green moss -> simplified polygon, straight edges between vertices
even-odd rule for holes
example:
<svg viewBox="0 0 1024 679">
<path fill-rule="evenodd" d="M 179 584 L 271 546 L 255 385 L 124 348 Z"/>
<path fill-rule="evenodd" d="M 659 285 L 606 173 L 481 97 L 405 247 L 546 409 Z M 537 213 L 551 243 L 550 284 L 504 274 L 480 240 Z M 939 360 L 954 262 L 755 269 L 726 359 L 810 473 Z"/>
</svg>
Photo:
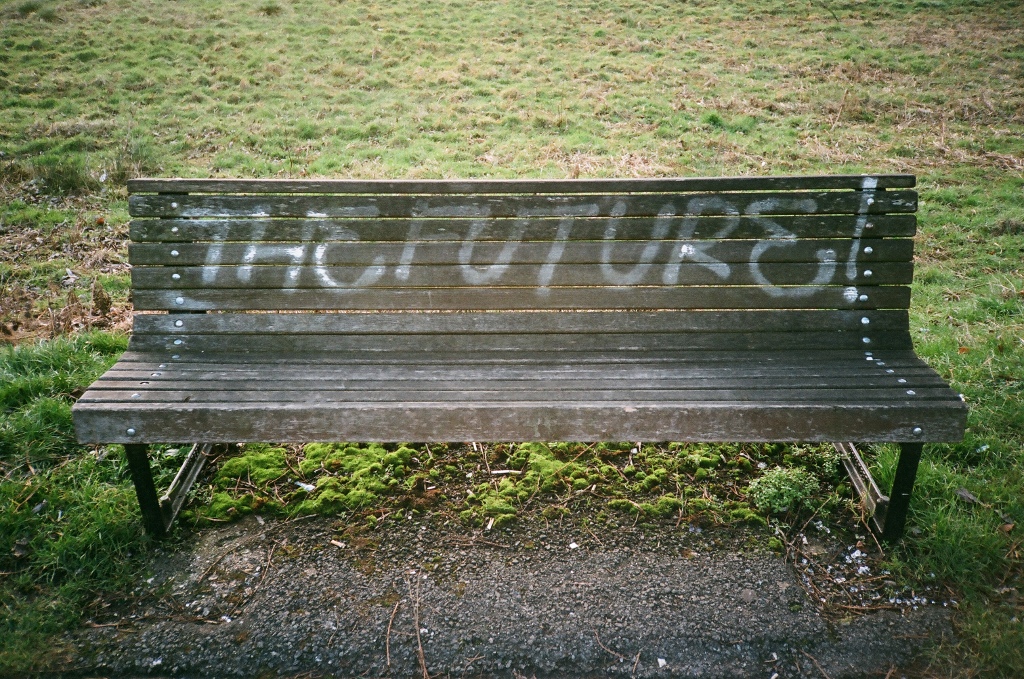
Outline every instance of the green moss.
<svg viewBox="0 0 1024 679">
<path fill-rule="evenodd" d="M 215 476 L 214 483 L 219 488 L 227 488 L 235 485 L 238 479 L 247 479 L 257 485 L 266 485 L 287 474 L 286 455 L 285 449 L 264 444 L 249 444 L 243 448 L 243 452 L 239 455 L 225 461 Z"/>
</svg>

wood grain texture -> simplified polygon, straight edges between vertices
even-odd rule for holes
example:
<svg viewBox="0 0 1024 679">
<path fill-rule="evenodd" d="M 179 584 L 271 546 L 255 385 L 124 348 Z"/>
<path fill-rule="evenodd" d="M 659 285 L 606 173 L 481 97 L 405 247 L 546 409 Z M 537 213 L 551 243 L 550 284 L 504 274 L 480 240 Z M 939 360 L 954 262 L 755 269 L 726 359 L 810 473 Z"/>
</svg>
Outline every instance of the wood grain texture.
<svg viewBox="0 0 1024 679">
<path fill-rule="evenodd" d="M 128 191 L 132 193 L 354 193 L 364 194 L 385 193 L 410 194 L 566 193 L 728 191 L 780 190 L 857 189 L 863 188 L 865 178 L 874 179 L 879 189 L 896 188 L 913 188 L 916 184 L 916 176 L 907 174 L 875 175 L 790 176 L 768 177 L 605 179 L 527 179 L 505 180 L 484 179 L 468 180 L 394 180 L 212 179 L 166 179 L 144 178 L 128 180 Z"/>
<path fill-rule="evenodd" d="M 748 263 L 755 259 L 759 263 L 784 262 L 821 263 L 822 252 L 830 251 L 838 264 L 846 264 L 852 247 L 850 239 L 812 239 L 778 240 L 722 240 L 697 243 L 673 240 L 640 242 L 624 241 L 597 242 L 589 241 L 570 241 L 563 243 L 524 242 L 507 244 L 487 242 L 469 244 L 428 242 L 411 245 L 395 243 L 343 242 L 327 244 L 235 243 L 133 244 L 128 247 L 131 265 L 197 266 L 210 265 L 255 265 L 379 266 L 395 268 L 401 265 L 452 264 L 475 268 L 483 272 L 495 264 L 543 264 L 553 261 L 558 264 L 619 264 L 628 271 L 627 265 L 681 263 L 700 255 L 705 262 Z M 912 259 L 913 241 L 909 239 L 866 239 L 857 244 L 857 263 L 863 265 L 883 261 L 908 262 Z M 694 249 L 682 254 L 685 245 Z"/>
<path fill-rule="evenodd" d="M 470 234 L 477 241 L 504 241 L 517 234 L 525 241 L 552 241 L 560 230 L 573 240 L 603 240 L 613 226 L 615 240 L 648 240 L 664 227 L 672 237 L 682 232 L 694 240 L 720 238 L 724 232 L 731 238 L 759 239 L 770 235 L 760 217 L 693 216 L 665 218 L 640 217 L 636 218 L 534 218 L 524 224 L 515 219 L 411 218 L 371 219 L 360 218 L 318 219 L 301 218 L 285 219 L 242 218 L 186 219 L 135 219 L 130 224 L 130 238 L 135 242 L 241 241 L 246 242 L 429 241 L 464 241 Z M 861 227 L 856 215 L 784 215 L 772 217 L 773 224 L 798 238 L 853 238 Z M 862 235 L 874 238 L 915 236 L 917 218 L 912 214 L 881 214 L 864 221 Z"/>
<path fill-rule="evenodd" d="M 686 402 L 635 403 L 623 401 L 609 403 L 557 400 L 549 402 L 471 402 L 427 404 L 302 405 L 290 404 L 222 404 L 207 406 L 118 405 L 94 403 L 77 404 L 74 410 L 76 433 L 80 442 L 174 442 L 192 439 L 214 441 L 475 441 L 590 441 L 613 440 L 648 441 L 829 441 L 848 439 L 863 441 L 936 441 L 959 440 L 963 434 L 967 410 L 959 403 L 891 403 L 886 405 L 835 403 L 786 403 L 764 404 L 724 402 L 710 404 Z M 127 436 L 128 427 L 136 432 Z"/>
<path fill-rule="evenodd" d="M 427 196 L 385 195 L 133 195 L 129 197 L 129 212 L 134 217 L 189 217 L 200 218 L 229 217 L 378 218 L 401 217 L 598 217 L 633 217 L 667 215 L 749 215 L 856 214 L 908 213 L 917 210 L 917 195 L 915 191 L 894 190 L 874 193 L 871 199 L 864 199 L 859 192 L 785 192 L 739 193 L 710 197 L 706 194 L 670 193 L 666 194 L 522 195 L 478 195 L 467 201 L 465 196 L 442 194 Z"/>
<path fill-rule="evenodd" d="M 852 295 L 849 288 L 810 286 L 792 289 L 784 296 L 774 296 L 757 287 L 633 287 L 602 287 L 551 288 L 539 296 L 534 288 L 390 289 L 386 288 L 295 290 L 137 290 L 132 295 L 135 310 L 400 310 L 493 310 L 554 309 L 577 310 L 606 309 L 904 309 L 909 307 L 910 289 L 906 287 L 857 287 Z"/>
<path fill-rule="evenodd" d="M 663 350 L 707 350 L 766 351 L 784 347 L 795 350 L 849 350 L 867 346 L 880 349 L 910 349 L 912 344 L 907 330 L 888 332 L 872 331 L 793 332 L 657 333 L 553 335 L 535 334 L 413 335 L 386 336 L 345 334 L 321 335 L 214 334 L 181 336 L 165 335 L 144 335 L 133 338 L 132 348 L 139 351 L 165 350 L 178 352 L 222 352 L 232 350 L 243 352 L 376 352 L 382 355 L 397 351 L 447 352 L 456 354 L 468 351 L 480 351 L 518 353 L 524 351 L 578 352 L 602 351 L 639 352 Z"/>
<path fill-rule="evenodd" d="M 184 316 L 157 314 L 138 314 L 134 316 L 133 336 L 252 333 L 263 334 L 367 334 L 388 335 L 512 333 L 516 334 L 661 333 L 690 332 L 819 332 L 829 330 L 861 331 L 866 328 L 876 331 L 905 331 L 909 325 L 909 316 L 906 310 L 856 311 L 824 310 L 716 310 L 636 312 L 632 311 L 536 312 L 340 313 L 295 314 L 261 313 L 231 313 Z"/>
</svg>

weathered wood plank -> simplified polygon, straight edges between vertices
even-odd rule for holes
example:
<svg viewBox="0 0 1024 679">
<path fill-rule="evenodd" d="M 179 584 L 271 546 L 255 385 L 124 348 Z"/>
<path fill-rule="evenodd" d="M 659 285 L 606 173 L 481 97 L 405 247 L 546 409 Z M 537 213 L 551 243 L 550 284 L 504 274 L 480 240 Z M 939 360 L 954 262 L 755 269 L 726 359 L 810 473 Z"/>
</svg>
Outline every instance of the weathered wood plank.
<svg viewBox="0 0 1024 679">
<path fill-rule="evenodd" d="M 772 177 L 670 178 L 618 179 L 593 178 L 587 179 L 511 179 L 415 180 L 287 179 L 164 179 L 144 178 L 127 180 L 129 193 L 342 193 L 375 194 L 380 193 L 419 194 L 565 193 L 721 191 L 846 189 L 862 189 L 866 184 L 865 179 L 879 188 L 913 188 L 916 184 L 916 176 L 907 174 L 883 175 L 784 176 Z"/>
<path fill-rule="evenodd" d="M 131 271 L 132 289 L 237 289 L 324 288 L 324 281 L 355 281 L 365 272 L 365 266 L 298 266 L 261 265 L 251 266 L 166 267 L 136 266 Z M 542 264 L 509 264 L 502 272 L 498 282 L 503 286 L 526 287 L 543 285 L 560 287 L 569 286 L 606 286 L 610 284 L 605 264 L 580 264 L 558 267 L 550 271 Z M 765 279 L 776 285 L 805 285 L 822 277 L 823 263 L 790 263 L 786 262 L 730 267 L 727 280 L 730 285 L 761 285 Z M 478 272 L 460 265 L 413 265 L 402 270 L 403 276 L 382 276 L 382 282 L 389 287 L 407 288 L 445 288 L 472 285 Z M 869 266 L 857 266 L 851 279 L 842 265 L 831 276 L 843 285 L 909 285 L 912 281 L 914 265 L 910 262 L 876 262 Z M 711 268 L 705 264 L 684 263 L 672 267 L 671 276 L 674 285 L 719 285 L 723 283 L 722 267 Z M 634 278 L 637 285 L 663 285 L 666 271 L 664 267 L 643 267 Z"/>
<path fill-rule="evenodd" d="M 265 391 L 308 392 L 315 399 L 319 392 L 343 391 L 354 392 L 387 391 L 397 395 L 403 392 L 463 392 L 484 390 L 565 392 L 569 396 L 580 397 L 575 393 L 596 390 L 616 390 L 624 396 L 629 391 L 707 389 L 746 389 L 762 392 L 760 399 L 777 392 L 779 398 L 784 398 L 783 392 L 792 389 L 885 389 L 901 399 L 906 389 L 942 389 L 943 398 L 954 397 L 943 380 L 935 373 L 921 372 L 899 377 L 880 372 L 850 376 L 833 373 L 824 375 L 804 374 L 738 374 L 734 371 L 707 372 L 703 375 L 669 376 L 662 375 L 630 380 L 625 376 L 595 374 L 578 376 L 564 374 L 503 376 L 480 374 L 473 376 L 434 374 L 428 379 L 421 376 L 407 376 L 398 371 L 377 374 L 375 379 L 361 379 L 336 371 L 326 374 L 271 370 L 229 371 L 205 371 L 165 369 L 161 377 L 153 379 L 151 371 L 120 371 L 97 380 L 89 389 L 94 398 L 129 401 L 138 397 L 158 400 L 164 396 L 156 392 L 261 392 Z M 149 381 L 144 390 L 139 388 L 140 379 Z M 198 400 L 212 397 L 197 395 Z"/>
<path fill-rule="evenodd" d="M 355 310 L 422 310 L 625 309 L 904 309 L 909 307 L 910 291 L 909 287 L 826 287 L 810 286 L 778 287 L 771 293 L 762 288 L 746 286 L 726 287 L 604 287 L 550 288 L 539 294 L 537 288 L 463 288 L 441 289 L 333 288 L 314 290 L 138 290 L 133 293 L 133 303 L 136 310 Z"/>
<path fill-rule="evenodd" d="M 438 194 L 429 196 L 381 195 L 228 195 L 133 195 L 129 197 L 129 213 L 136 217 L 296 217 L 317 218 L 340 217 L 366 218 L 381 217 L 554 217 L 723 215 L 873 214 L 915 212 L 918 196 L 915 191 L 894 190 L 878 192 L 793 192 L 737 193 L 726 196 L 690 193 L 596 195 L 476 195 L 467 200 L 465 196 Z"/>
<path fill-rule="evenodd" d="M 141 351 L 164 350 L 194 352 L 284 352 L 353 351 L 382 353 L 415 351 L 438 352 L 490 351 L 499 352 L 543 351 L 560 352 L 601 351 L 643 352 L 652 350 L 697 349 L 745 350 L 750 351 L 778 350 L 783 347 L 794 350 L 825 349 L 851 350 L 860 347 L 884 349 L 911 349 L 912 345 L 908 330 L 884 332 L 872 331 L 708 333 L 704 332 L 623 334 L 611 333 L 563 335 L 528 334 L 520 335 L 479 334 L 465 335 L 401 335 L 393 336 L 344 334 L 324 335 L 211 334 L 207 335 L 144 335 L 133 338 L 133 349 Z"/>
<path fill-rule="evenodd" d="M 189 364 L 204 365 L 218 364 L 303 366 L 316 365 L 318 370 L 325 370 L 332 366 L 354 371 L 359 369 L 382 370 L 391 366 L 412 366 L 418 369 L 454 369 L 460 365 L 469 369 L 504 370 L 520 368 L 530 371 L 549 370 L 603 370 L 615 367 L 629 370 L 641 368 L 662 369 L 690 369 L 696 366 L 713 366 L 716 370 L 725 365 L 752 366 L 768 369 L 799 370 L 800 366 L 822 366 L 826 369 L 837 366 L 854 371 L 858 365 L 887 368 L 918 367 L 931 369 L 909 350 L 821 351 L 783 350 L 759 352 L 733 351 L 653 350 L 641 353 L 607 352 L 576 352 L 570 355 L 551 352 L 524 352 L 514 355 L 491 352 L 470 351 L 461 354 L 456 365 L 448 355 L 426 352 L 391 352 L 383 362 L 379 353 L 345 352 L 290 352 L 286 354 L 257 354 L 234 352 L 209 352 L 205 354 L 177 354 L 180 358 L 174 359 L 174 351 L 150 352 L 137 352 L 130 345 L 114 369 L 121 364 L 154 363 L 164 368 L 178 361 Z"/>
<path fill-rule="evenodd" d="M 330 403 L 358 405 L 376 403 L 426 403 L 509 402 L 520 403 L 570 401 L 633 403 L 655 402 L 744 403 L 868 403 L 879 405 L 892 403 L 950 401 L 950 390 L 945 387 L 916 386 L 912 400 L 907 397 L 907 390 L 895 387 L 780 387 L 745 385 L 734 388 L 692 388 L 632 389 L 621 385 L 610 389 L 552 389 L 542 384 L 534 384 L 522 389 L 489 389 L 482 387 L 394 391 L 385 389 L 326 389 L 314 392 L 307 387 L 289 390 L 275 389 L 273 383 L 258 383 L 253 390 L 165 390 L 123 391 L 89 390 L 79 400 L 82 404 L 102 403 L 114 406 L 120 404 L 166 404 L 170 406 L 187 403 L 196 406 L 229 403 L 260 403 L 269 405 L 317 405 Z"/>
<path fill-rule="evenodd" d="M 85 443 L 179 442 L 185 440 L 232 441 L 468 441 L 472 440 L 541 441 L 612 440 L 649 441 L 834 441 L 854 438 L 859 441 L 953 441 L 962 438 L 967 410 L 963 403 L 933 402 L 877 405 L 832 403 L 825 404 L 677 403 L 611 403 L 569 402 L 561 400 L 538 403 L 491 403 L 324 405 L 223 404 L 203 407 L 180 404 L 171 409 L 158 405 L 77 404 L 73 411 L 78 441 Z"/>
<path fill-rule="evenodd" d="M 839 329 L 846 330 L 899 331 L 909 328 L 909 316 L 905 310 L 884 310 L 864 312 L 833 310 L 715 310 L 711 311 L 668 311 L 646 312 L 621 311 L 551 312 L 454 312 L 420 313 L 414 312 L 253 314 L 249 313 L 199 314 L 195 315 L 139 314 L 134 317 L 133 334 L 137 336 L 151 334 L 223 334 L 246 333 L 271 334 L 431 334 L 510 333 L 520 334 L 628 332 L 634 334 L 653 332 L 797 332 Z"/>
<path fill-rule="evenodd" d="M 379 219 L 264 219 L 254 218 L 218 219 L 134 219 L 130 225 L 130 238 L 136 242 L 242 241 L 247 242 L 310 242 L 327 243 L 341 241 L 464 241 L 471 235 L 475 241 L 504 241 L 517 236 L 524 241 L 550 241 L 560 237 L 578 240 L 603 240 L 613 227 L 615 240 L 659 240 L 666 237 L 696 239 L 732 238 L 755 239 L 771 236 L 761 218 L 749 217 L 692 216 L 664 218 L 532 218 L 524 223 L 514 219 L 415 219 L 401 218 Z M 787 215 L 771 217 L 773 225 L 797 238 L 912 237 L 916 234 L 916 216 L 912 214 L 880 214 L 864 220 L 855 215 Z"/>
<path fill-rule="evenodd" d="M 449 242 L 408 244 L 392 243 L 342 242 L 326 244 L 236 243 L 130 244 L 129 259 L 133 265 L 198 266 L 246 265 L 325 266 L 365 266 L 388 267 L 395 276 L 412 265 L 435 264 L 454 264 L 476 272 L 486 282 L 498 278 L 504 267 L 513 264 L 547 264 L 552 271 L 565 264 L 621 264 L 625 276 L 632 270 L 624 265 L 675 265 L 683 263 L 701 263 L 712 270 L 721 270 L 717 264 L 786 262 L 827 264 L 823 259 L 830 258 L 845 270 L 852 255 L 857 264 L 891 261 L 911 262 L 914 242 L 909 239 L 865 239 L 858 242 L 847 239 L 767 239 L 763 240 L 659 241 L 617 241 L 597 242 L 589 241 L 500 243 L 488 242 L 462 244 Z"/>
</svg>

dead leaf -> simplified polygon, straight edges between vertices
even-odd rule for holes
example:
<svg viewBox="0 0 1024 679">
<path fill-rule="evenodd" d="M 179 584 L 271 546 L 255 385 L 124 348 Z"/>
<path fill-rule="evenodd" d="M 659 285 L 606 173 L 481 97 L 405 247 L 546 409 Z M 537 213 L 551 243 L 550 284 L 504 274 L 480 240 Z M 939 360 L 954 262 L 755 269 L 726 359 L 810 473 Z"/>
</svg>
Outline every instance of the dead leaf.
<svg viewBox="0 0 1024 679">
<path fill-rule="evenodd" d="M 961 354 L 965 354 L 969 352 L 971 350 L 967 347 L 961 346 L 958 349 L 958 353 Z"/>
<path fill-rule="evenodd" d="M 964 488 L 959 488 L 955 491 L 957 496 L 958 496 L 965 501 L 972 504 L 982 504 L 982 502 L 971 492 Z"/>
<path fill-rule="evenodd" d="M 1000 527 L 1000 530 L 1006 533 L 1010 533 L 1014 528 L 1016 524 L 1010 523 L 1006 523 Z"/>
</svg>

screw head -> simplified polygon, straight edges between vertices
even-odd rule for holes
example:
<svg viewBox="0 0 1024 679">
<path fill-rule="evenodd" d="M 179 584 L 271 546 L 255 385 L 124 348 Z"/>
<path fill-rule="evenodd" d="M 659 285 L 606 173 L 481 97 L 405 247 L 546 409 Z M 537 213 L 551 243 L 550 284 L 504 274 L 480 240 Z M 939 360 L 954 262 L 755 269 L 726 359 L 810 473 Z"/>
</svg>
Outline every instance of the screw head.
<svg viewBox="0 0 1024 679">
<path fill-rule="evenodd" d="M 907 390 L 906 393 L 908 395 L 912 395 L 910 396 L 916 395 L 916 391 L 912 390 Z"/>
<path fill-rule="evenodd" d="M 181 276 L 179 275 L 181 274 L 175 273 L 173 274 L 172 275 L 172 280 L 180 280 Z"/>
<path fill-rule="evenodd" d="M 873 248 L 874 247 L 868 246 L 864 248 L 864 253 L 869 254 L 873 253 Z"/>
<path fill-rule="evenodd" d="M 176 257 L 179 256 L 179 252 L 176 250 L 171 250 L 171 253 L 170 253 L 172 257 Z"/>
<path fill-rule="evenodd" d="M 868 301 L 869 298 L 867 294 L 861 294 L 858 298 L 859 301 L 864 302 Z"/>
<path fill-rule="evenodd" d="M 178 320 L 174 322 L 174 326 L 177 327 L 182 327 L 183 325 L 183 321 L 179 320 Z"/>
<path fill-rule="evenodd" d="M 175 339 L 173 342 L 174 345 L 180 345 L 184 342 L 180 339 Z"/>
<path fill-rule="evenodd" d="M 869 344 L 871 343 L 871 339 L 868 337 L 863 337 L 862 340 L 864 344 Z"/>
<path fill-rule="evenodd" d="M 129 428 L 127 429 L 126 430 L 126 434 L 129 436 L 135 436 L 137 431 L 133 428 Z"/>
<path fill-rule="evenodd" d="M 171 232 L 172 233 L 178 233 L 179 230 L 178 227 L 172 227 Z"/>
<path fill-rule="evenodd" d="M 184 303 L 184 298 L 182 297 L 176 297 L 174 302 L 178 305 L 183 305 Z"/>
<path fill-rule="evenodd" d="M 861 319 L 861 323 L 864 325 L 866 325 L 870 324 L 870 319 L 867 317 L 862 317 Z"/>
<path fill-rule="evenodd" d="M 873 271 L 869 269 L 864 271 L 864 276 L 866 277 L 870 277 L 873 275 Z"/>
<path fill-rule="evenodd" d="M 923 429 L 920 427 L 914 427 L 912 431 L 914 435 L 920 435 L 923 433 Z"/>
<path fill-rule="evenodd" d="M 897 382 L 903 384 L 907 382 L 908 381 L 904 378 L 899 378 Z"/>
</svg>

